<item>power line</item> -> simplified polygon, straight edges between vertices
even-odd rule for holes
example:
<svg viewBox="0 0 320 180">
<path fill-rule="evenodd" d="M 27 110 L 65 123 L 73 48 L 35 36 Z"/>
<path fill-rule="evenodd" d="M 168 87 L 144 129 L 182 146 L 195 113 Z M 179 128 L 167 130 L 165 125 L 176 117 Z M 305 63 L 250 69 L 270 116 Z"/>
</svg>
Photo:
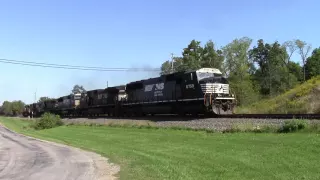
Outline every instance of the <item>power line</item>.
<svg viewBox="0 0 320 180">
<path fill-rule="evenodd" d="M 160 68 L 110 68 L 98 67 L 82 66 L 78 66 L 62 64 L 57 64 L 43 63 L 26 61 L 22 61 L 5 59 L 0 59 L 0 63 L 12 64 L 21 65 L 31 66 L 40 67 L 46 67 L 53 68 L 66 69 L 85 70 L 104 71 L 160 71 Z"/>
<path fill-rule="evenodd" d="M 42 65 L 57 66 L 64 67 L 71 67 L 82 68 L 86 68 L 101 69 L 101 67 L 97 67 L 83 66 L 65 65 L 67 64 L 56 64 L 46 63 L 32 62 L 28 61 L 14 60 L 4 59 L 0 59 L 0 61 L 6 61 L 10 62 L 23 63 L 31 64 Z M 125 68 L 106 68 L 109 69 L 127 69 Z"/>
<path fill-rule="evenodd" d="M 103 71 L 120 71 L 131 70 L 129 69 L 99 69 L 83 68 L 69 67 L 57 66 L 43 65 L 31 64 L 23 63 L 11 62 L 1 61 L 0 59 L 0 63 L 12 64 L 21 65 L 31 66 L 38 67 L 47 67 L 51 68 L 68 69 L 82 70 L 86 70 Z"/>
</svg>

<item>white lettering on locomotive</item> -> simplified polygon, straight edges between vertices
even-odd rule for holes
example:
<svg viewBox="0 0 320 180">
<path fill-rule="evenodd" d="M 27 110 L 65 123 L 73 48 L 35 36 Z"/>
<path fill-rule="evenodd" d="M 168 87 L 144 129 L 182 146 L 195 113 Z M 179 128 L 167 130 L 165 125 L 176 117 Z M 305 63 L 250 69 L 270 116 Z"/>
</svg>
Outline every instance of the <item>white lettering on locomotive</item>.
<svg viewBox="0 0 320 180">
<path fill-rule="evenodd" d="M 187 84 L 186 87 L 186 89 L 194 89 L 194 84 Z"/>
<path fill-rule="evenodd" d="M 164 88 L 164 83 L 159 83 L 154 86 L 156 86 L 155 89 L 154 95 L 155 97 L 159 96 L 163 96 L 163 92 L 162 91 Z"/>
<path fill-rule="evenodd" d="M 154 84 L 149 84 L 151 85 L 145 85 L 145 92 L 149 92 L 153 90 L 153 88 Z"/>
<path fill-rule="evenodd" d="M 155 90 L 163 90 L 164 88 L 164 83 L 156 83 L 158 84 L 153 84 L 145 85 L 145 92 L 149 92 L 152 91 L 154 86 L 155 86 Z"/>
<path fill-rule="evenodd" d="M 156 87 L 155 90 L 163 90 L 164 88 L 164 83 L 158 83 L 157 85 L 156 83 Z"/>
<path fill-rule="evenodd" d="M 152 88 L 155 87 L 154 92 L 154 96 L 163 96 L 163 92 L 162 91 L 164 88 L 164 83 L 156 83 L 158 84 L 153 84 L 145 85 L 145 87 L 144 91 L 146 92 L 150 92 L 154 89 Z"/>
<path fill-rule="evenodd" d="M 163 96 L 163 92 L 161 91 L 155 91 L 154 94 L 155 97 L 159 96 Z"/>
</svg>

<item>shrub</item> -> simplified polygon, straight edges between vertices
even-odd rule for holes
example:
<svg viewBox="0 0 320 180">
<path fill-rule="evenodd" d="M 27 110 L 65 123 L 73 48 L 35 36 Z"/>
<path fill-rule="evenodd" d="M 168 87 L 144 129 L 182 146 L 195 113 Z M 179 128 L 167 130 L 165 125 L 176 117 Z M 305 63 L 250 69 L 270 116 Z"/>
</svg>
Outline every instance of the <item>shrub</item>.
<svg viewBox="0 0 320 180">
<path fill-rule="evenodd" d="M 281 128 L 279 130 L 280 132 L 284 132 L 284 133 L 300 131 L 300 130 L 305 129 L 308 127 L 308 123 L 306 121 L 302 120 L 288 120 L 290 121 L 285 121 Z"/>
<path fill-rule="evenodd" d="M 41 118 L 36 120 L 34 124 L 32 125 L 34 129 L 39 130 L 44 129 L 48 129 L 64 125 L 64 124 L 59 115 L 55 115 L 50 113 L 44 113 L 41 117 Z"/>
</svg>

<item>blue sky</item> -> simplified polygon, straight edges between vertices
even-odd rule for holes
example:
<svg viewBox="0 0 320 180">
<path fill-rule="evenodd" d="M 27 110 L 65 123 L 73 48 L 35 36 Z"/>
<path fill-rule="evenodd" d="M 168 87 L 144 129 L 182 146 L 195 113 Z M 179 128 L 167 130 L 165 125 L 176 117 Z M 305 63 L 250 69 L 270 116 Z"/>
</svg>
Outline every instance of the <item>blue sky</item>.
<svg viewBox="0 0 320 180">
<path fill-rule="evenodd" d="M 220 47 L 225 45 L 234 39 L 247 36 L 253 39 L 254 43 L 260 38 L 268 42 L 279 41 L 279 42 L 299 38 L 312 44 L 313 48 L 320 46 L 319 25 L 318 21 L 320 16 L 318 8 L 320 4 L 317 0 L 265 1 L 244 0 L 240 1 L 232 0 L 217 1 L 211 0 L 185 1 L 179 0 L 141 1 L 120 0 L 116 1 L 94 0 L 89 1 L 79 0 L 71 0 L 67 1 L 59 0 L 2 0 L 0 4 L 0 58 L 29 61 L 87 66 L 118 67 L 148 67 L 157 68 L 166 60 L 170 59 L 170 52 L 180 56 L 182 50 L 193 39 L 204 42 L 211 39 Z M 108 80 L 109 86 L 124 84 L 131 81 L 157 76 L 155 72 L 102 72 L 55 69 L 5 64 L 0 63 L 0 104 L 5 100 L 22 100 L 27 103 L 33 103 L 35 91 L 38 98 L 42 96 L 57 97 L 69 94 L 74 84 L 83 85 L 86 89 L 105 88 Z"/>
</svg>

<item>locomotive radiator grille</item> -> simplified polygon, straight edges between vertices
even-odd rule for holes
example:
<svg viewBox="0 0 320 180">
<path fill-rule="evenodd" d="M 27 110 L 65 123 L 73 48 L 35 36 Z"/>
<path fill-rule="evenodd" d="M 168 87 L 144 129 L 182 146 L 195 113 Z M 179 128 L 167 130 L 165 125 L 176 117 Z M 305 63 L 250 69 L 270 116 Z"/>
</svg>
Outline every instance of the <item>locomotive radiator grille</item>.
<svg viewBox="0 0 320 180">
<path fill-rule="evenodd" d="M 225 84 L 209 83 L 204 83 L 206 84 L 201 84 L 201 88 L 204 94 L 205 93 L 214 93 L 225 94 L 229 94 L 229 84 Z"/>
</svg>

